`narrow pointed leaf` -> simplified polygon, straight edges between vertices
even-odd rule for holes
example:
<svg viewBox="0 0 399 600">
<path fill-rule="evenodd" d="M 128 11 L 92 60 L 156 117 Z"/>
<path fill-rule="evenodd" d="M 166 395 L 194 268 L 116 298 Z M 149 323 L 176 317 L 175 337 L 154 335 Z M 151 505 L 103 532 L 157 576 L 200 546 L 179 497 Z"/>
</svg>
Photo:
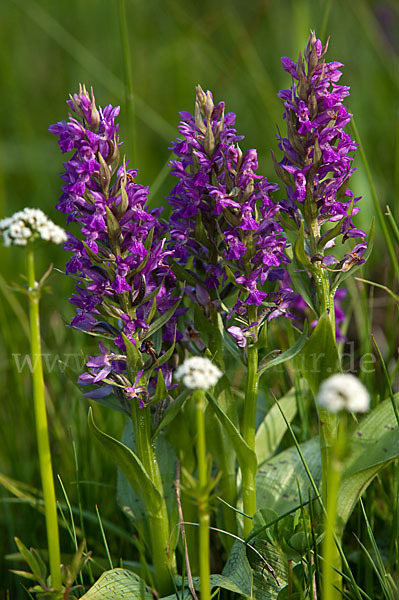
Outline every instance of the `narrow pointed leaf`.
<svg viewBox="0 0 399 600">
<path fill-rule="evenodd" d="M 251 469 L 256 468 L 256 455 L 247 444 L 234 424 L 221 408 L 215 398 L 209 392 L 206 394 L 209 404 L 213 410 L 225 429 L 230 439 L 232 445 L 236 453 L 238 461 L 241 467 L 246 466 Z"/>
<path fill-rule="evenodd" d="M 295 343 L 287 350 L 283 352 L 265 364 L 260 366 L 258 373 L 259 376 L 263 374 L 266 371 L 295 357 L 301 351 L 305 344 L 307 340 L 307 323 L 305 323 L 304 331 Z"/>
</svg>

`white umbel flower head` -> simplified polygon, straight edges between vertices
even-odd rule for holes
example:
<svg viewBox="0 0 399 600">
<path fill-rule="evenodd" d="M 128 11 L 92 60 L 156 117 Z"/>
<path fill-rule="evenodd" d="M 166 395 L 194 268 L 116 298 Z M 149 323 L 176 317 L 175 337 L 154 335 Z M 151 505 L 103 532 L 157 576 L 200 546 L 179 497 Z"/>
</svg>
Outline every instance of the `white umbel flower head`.
<svg viewBox="0 0 399 600">
<path fill-rule="evenodd" d="M 67 241 L 67 236 L 64 230 L 49 219 L 41 209 L 25 208 L 10 217 L 0 220 L 0 232 L 3 237 L 3 242 L 5 246 L 26 246 L 27 244 L 39 239 L 52 242 L 56 244 L 60 244 Z"/>
<path fill-rule="evenodd" d="M 367 390 L 357 377 L 351 374 L 336 374 L 326 379 L 321 385 L 317 397 L 318 404 L 332 413 L 336 413 L 342 410 L 346 410 L 349 412 L 358 412 L 363 413 L 369 411 L 370 401 L 369 394 Z"/>
<path fill-rule="evenodd" d="M 222 373 L 217 366 L 213 364 L 210 360 L 204 357 L 190 357 L 183 364 L 179 366 L 175 373 L 175 377 L 182 380 L 185 386 L 191 389 L 202 389 L 207 390 L 215 385 L 222 375 Z"/>
</svg>

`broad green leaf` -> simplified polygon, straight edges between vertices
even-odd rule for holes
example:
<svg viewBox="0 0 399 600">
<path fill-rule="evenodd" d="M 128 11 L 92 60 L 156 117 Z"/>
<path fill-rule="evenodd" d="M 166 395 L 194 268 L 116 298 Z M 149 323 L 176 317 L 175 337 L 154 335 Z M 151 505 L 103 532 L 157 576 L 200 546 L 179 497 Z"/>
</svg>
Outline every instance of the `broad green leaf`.
<svg viewBox="0 0 399 600">
<path fill-rule="evenodd" d="M 132 572 L 121 568 L 116 568 L 102 574 L 96 583 L 90 588 L 88 592 L 81 597 L 82 600 L 153 600 L 153 596 L 151 590 L 139 576 Z"/>
<path fill-rule="evenodd" d="M 253 577 L 253 593 L 252 597 L 256 600 L 277 600 L 279 593 L 288 584 L 288 563 L 286 554 L 277 546 L 265 540 L 257 540 L 252 544 L 257 552 L 252 551 L 248 549 L 247 554 Z"/>
<path fill-rule="evenodd" d="M 376 474 L 391 461 L 399 456 L 399 432 L 391 400 L 387 399 L 376 407 L 370 414 L 363 418 L 353 434 L 342 477 L 338 498 L 337 514 L 340 527 L 344 527 L 359 498 Z M 394 400 L 398 401 L 399 395 L 396 395 Z"/>
<path fill-rule="evenodd" d="M 274 367 L 287 361 L 293 358 L 301 351 L 307 340 L 307 323 L 305 323 L 304 330 L 302 334 L 294 344 L 287 350 L 283 352 L 260 367 L 258 373 L 259 376 L 269 369 Z"/>
<path fill-rule="evenodd" d="M 302 375 L 306 378 L 313 394 L 316 394 L 321 382 L 332 374 L 337 372 L 339 363 L 338 354 L 332 322 L 327 311 L 321 315 L 315 328 L 307 341 L 304 345 L 300 356 L 301 360 Z"/>
<path fill-rule="evenodd" d="M 176 456 L 172 447 L 166 439 L 162 431 L 157 437 L 155 441 L 155 448 L 162 479 L 165 499 L 170 517 L 172 523 L 177 522 L 177 509 L 176 496 L 174 484 L 176 477 Z M 145 522 L 148 518 L 146 506 L 137 492 L 132 486 L 124 473 L 118 468 L 117 485 L 117 500 L 120 507 L 125 514 L 134 521 L 136 527 L 141 526 L 138 521 Z M 133 452 L 135 451 L 132 423 L 131 419 L 127 418 L 121 442 Z"/>
<path fill-rule="evenodd" d="M 122 443 L 101 431 L 94 422 L 92 409 L 90 407 L 88 423 L 90 430 L 101 444 L 116 465 L 122 470 L 132 487 L 136 492 L 142 501 L 147 507 L 157 509 L 161 500 L 161 495 L 149 477 L 141 461 L 133 451 Z"/>
<path fill-rule="evenodd" d="M 255 452 L 249 447 L 234 424 L 222 409 L 214 397 L 208 391 L 206 395 L 210 405 L 227 433 L 237 456 L 238 461 L 241 467 L 247 467 L 252 469 L 256 468 L 257 461 Z"/>
<path fill-rule="evenodd" d="M 253 585 L 252 572 L 247 557 L 246 545 L 243 542 L 236 540 L 233 545 L 226 564 L 224 568 L 221 576 L 214 575 L 211 577 L 215 578 L 218 577 L 220 582 L 216 584 L 225 589 L 231 589 L 231 591 L 237 591 L 230 587 L 226 587 L 226 581 L 238 588 L 238 593 L 243 594 L 250 597 L 252 593 L 252 583 Z"/>
<path fill-rule="evenodd" d="M 259 465 L 256 478 L 257 507 L 271 509 L 280 516 L 294 509 L 300 505 L 300 499 L 298 493 L 298 486 L 301 490 L 303 499 L 308 499 L 308 489 L 314 494 L 313 489 L 296 447 L 292 447 L 265 461 Z M 321 465 L 319 439 L 316 437 L 300 445 L 303 456 L 317 486 L 321 479 Z"/>
<path fill-rule="evenodd" d="M 267 414 L 256 432 L 255 449 L 259 465 L 273 455 L 287 429 L 286 424 L 282 416 L 278 406 L 274 404 Z M 297 412 L 296 389 L 292 389 L 283 397 L 277 401 L 289 424 L 294 418 Z"/>
</svg>

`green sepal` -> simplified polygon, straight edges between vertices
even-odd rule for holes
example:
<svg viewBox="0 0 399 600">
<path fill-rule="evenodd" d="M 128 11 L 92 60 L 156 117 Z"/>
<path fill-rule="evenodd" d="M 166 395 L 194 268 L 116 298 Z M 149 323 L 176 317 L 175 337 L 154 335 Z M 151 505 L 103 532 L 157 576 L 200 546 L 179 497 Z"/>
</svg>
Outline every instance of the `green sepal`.
<svg viewBox="0 0 399 600">
<path fill-rule="evenodd" d="M 145 330 L 145 335 L 140 339 L 143 341 L 149 338 L 159 329 L 168 322 L 168 321 L 173 315 L 177 309 L 181 302 L 183 296 L 184 290 L 182 290 L 182 295 L 173 306 L 169 309 L 149 326 L 148 330 Z"/>
<path fill-rule="evenodd" d="M 119 242 L 121 231 L 119 223 L 117 219 L 113 213 L 109 208 L 110 207 L 105 206 L 106 213 L 107 217 L 107 221 L 108 235 L 112 245 L 114 247 L 117 242 Z"/>
<path fill-rule="evenodd" d="M 120 216 L 123 216 L 127 210 L 129 206 L 129 201 L 128 196 L 126 190 L 126 184 L 125 180 L 122 179 L 121 184 L 121 202 L 119 206 L 118 207 L 118 212 Z"/>
<path fill-rule="evenodd" d="M 82 243 L 84 247 L 87 254 L 92 261 L 102 264 L 104 261 L 104 260 L 92 251 L 88 246 L 86 242 L 82 241 Z"/>
<path fill-rule="evenodd" d="M 102 191 L 106 198 L 108 197 L 110 181 L 111 181 L 111 172 L 109 167 L 102 155 L 101 152 L 97 152 L 97 157 L 100 163 L 99 180 Z"/>
<path fill-rule="evenodd" d="M 149 406 L 155 405 L 165 400 L 168 396 L 168 391 L 165 382 L 163 374 L 161 369 L 159 368 L 157 378 L 157 383 L 154 396 L 150 403 L 146 404 Z"/>
<path fill-rule="evenodd" d="M 142 356 L 136 345 L 122 332 L 122 337 L 125 344 L 127 357 L 127 362 L 129 367 L 134 371 L 138 371 L 142 364 Z"/>
</svg>

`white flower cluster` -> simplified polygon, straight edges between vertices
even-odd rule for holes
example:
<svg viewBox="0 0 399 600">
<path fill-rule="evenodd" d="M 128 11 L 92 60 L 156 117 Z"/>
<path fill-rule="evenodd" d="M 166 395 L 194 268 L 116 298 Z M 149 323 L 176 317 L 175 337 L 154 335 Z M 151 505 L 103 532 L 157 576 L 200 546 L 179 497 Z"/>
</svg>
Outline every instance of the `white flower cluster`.
<svg viewBox="0 0 399 600">
<path fill-rule="evenodd" d="M 320 387 L 317 398 L 318 403 L 321 407 L 326 408 L 329 412 L 336 413 L 342 410 L 346 410 L 349 412 L 366 412 L 369 410 L 370 398 L 367 390 L 361 382 L 353 374 L 335 374 L 324 381 Z"/>
<path fill-rule="evenodd" d="M 5 246 L 9 246 L 13 245 L 20 246 L 25 246 L 29 243 L 41 238 L 43 240 L 52 242 L 56 244 L 61 244 L 67 240 L 67 236 L 64 230 L 55 224 L 40 209 L 26 208 L 10 217 L 0 220 L 0 232 L 3 237 L 3 242 Z"/>
<path fill-rule="evenodd" d="M 202 389 L 207 390 L 215 385 L 222 375 L 222 373 L 217 366 L 212 363 L 209 359 L 202 357 L 191 357 L 178 367 L 175 373 L 175 377 L 182 380 L 185 386 L 191 389 Z"/>
</svg>

